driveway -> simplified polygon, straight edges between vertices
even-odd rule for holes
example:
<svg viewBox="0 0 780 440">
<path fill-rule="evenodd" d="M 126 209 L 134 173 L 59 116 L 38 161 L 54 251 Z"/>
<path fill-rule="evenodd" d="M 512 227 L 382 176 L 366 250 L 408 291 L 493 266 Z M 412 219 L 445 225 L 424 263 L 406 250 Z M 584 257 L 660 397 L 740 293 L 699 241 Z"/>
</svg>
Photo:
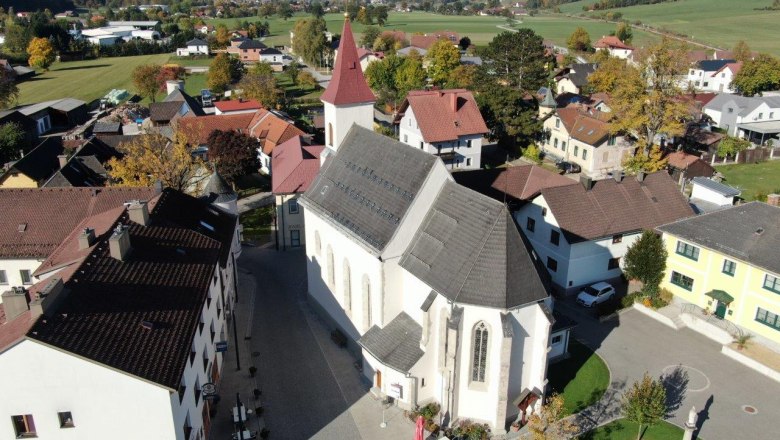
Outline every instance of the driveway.
<svg viewBox="0 0 780 440">
<path fill-rule="evenodd" d="M 399 408 L 391 407 L 386 412 L 387 428 L 379 428 L 382 421 L 382 405 L 369 394 L 367 385 L 353 365 L 356 359 L 330 341 L 328 330 L 309 308 L 305 300 L 306 286 L 305 255 L 302 250 L 276 251 L 270 248 L 245 248 L 238 264 L 243 271 L 250 271 L 256 285 L 251 346 L 253 362 L 258 369 L 258 384 L 263 394 L 265 424 L 274 439 L 388 439 L 413 438 L 414 425 L 404 418 Z"/>
<path fill-rule="evenodd" d="M 558 310 L 578 321 L 575 337 L 594 349 L 607 363 L 611 372 L 611 387 L 599 408 L 587 415 L 599 424 L 619 414 L 621 392 L 647 372 L 656 377 L 662 375 L 673 376 L 678 372 L 679 399 L 675 399 L 678 407 L 669 421 L 681 426 L 685 423 L 690 408 L 694 405 L 699 415 L 699 435 L 707 440 L 728 439 L 775 439 L 780 428 L 778 404 L 780 400 L 780 384 L 744 366 L 720 353 L 721 345 L 689 329 L 673 330 L 634 310 L 624 311 L 618 318 L 601 324 L 571 304 L 557 302 Z M 758 410 L 755 414 L 749 414 L 742 409 L 747 404 Z"/>
</svg>

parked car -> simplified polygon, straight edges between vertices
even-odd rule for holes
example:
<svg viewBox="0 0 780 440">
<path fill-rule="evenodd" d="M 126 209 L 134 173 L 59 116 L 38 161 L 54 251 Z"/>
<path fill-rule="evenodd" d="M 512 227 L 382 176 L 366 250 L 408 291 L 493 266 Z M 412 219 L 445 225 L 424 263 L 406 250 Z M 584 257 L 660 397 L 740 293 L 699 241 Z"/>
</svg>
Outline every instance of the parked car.
<svg viewBox="0 0 780 440">
<path fill-rule="evenodd" d="M 583 306 L 588 307 L 592 307 L 608 300 L 615 295 L 615 290 L 613 286 L 605 282 L 600 282 L 584 288 L 577 296 L 577 302 Z"/>
<path fill-rule="evenodd" d="M 577 164 L 565 161 L 561 161 L 556 163 L 557 168 L 564 174 L 575 173 L 581 173 L 581 167 Z"/>
</svg>

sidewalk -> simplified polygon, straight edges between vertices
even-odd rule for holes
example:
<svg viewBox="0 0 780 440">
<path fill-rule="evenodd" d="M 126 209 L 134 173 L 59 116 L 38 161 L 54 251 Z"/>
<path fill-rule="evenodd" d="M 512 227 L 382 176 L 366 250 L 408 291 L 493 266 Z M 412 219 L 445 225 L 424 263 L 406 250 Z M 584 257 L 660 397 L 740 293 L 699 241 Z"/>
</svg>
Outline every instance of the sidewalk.
<svg viewBox="0 0 780 440">
<path fill-rule="evenodd" d="M 257 378 L 250 377 L 249 368 L 252 364 L 252 354 L 250 350 L 251 337 L 252 321 L 257 288 L 254 278 L 251 272 L 239 264 L 238 271 L 238 301 L 235 308 L 235 326 L 231 319 L 228 323 L 228 351 L 224 353 L 222 375 L 218 391 L 221 398 L 216 414 L 213 418 L 209 438 L 213 440 L 226 440 L 231 439 L 231 435 L 236 432 L 232 417 L 232 408 L 236 406 L 236 394 L 239 393 L 242 404 L 252 413 L 247 415 L 246 428 L 259 436 L 265 425 L 263 418 L 255 416 L 255 408 L 261 406 L 262 398 L 255 400 L 253 390 L 258 389 Z M 237 332 L 240 367 L 240 371 L 237 367 L 234 328 Z"/>
<path fill-rule="evenodd" d="M 272 204 L 274 200 L 273 194 L 270 192 L 262 192 L 250 196 L 239 199 L 237 203 L 238 207 L 239 214 L 242 214 L 251 210 Z"/>
</svg>

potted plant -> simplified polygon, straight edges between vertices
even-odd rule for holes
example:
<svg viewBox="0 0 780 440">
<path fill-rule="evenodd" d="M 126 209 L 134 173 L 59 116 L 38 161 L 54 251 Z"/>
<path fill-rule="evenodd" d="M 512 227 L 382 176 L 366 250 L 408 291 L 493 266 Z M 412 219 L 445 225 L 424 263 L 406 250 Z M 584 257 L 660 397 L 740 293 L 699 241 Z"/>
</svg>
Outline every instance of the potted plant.
<svg viewBox="0 0 780 440">
<path fill-rule="evenodd" d="M 257 368 L 254 366 L 250 366 L 249 369 L 250 377 L 255 377 L 256 371 L 257 373 Z"/>
<path fill-rule="evenodd" d="M 754 337 L 750 334 L 745 334 L 743 335 L 738 336 L 734 339 L 734 343 L 736 343 L 737 348 L 740 352 L 741 351 L 749 345 L 749 341 Z"/>
</svg>

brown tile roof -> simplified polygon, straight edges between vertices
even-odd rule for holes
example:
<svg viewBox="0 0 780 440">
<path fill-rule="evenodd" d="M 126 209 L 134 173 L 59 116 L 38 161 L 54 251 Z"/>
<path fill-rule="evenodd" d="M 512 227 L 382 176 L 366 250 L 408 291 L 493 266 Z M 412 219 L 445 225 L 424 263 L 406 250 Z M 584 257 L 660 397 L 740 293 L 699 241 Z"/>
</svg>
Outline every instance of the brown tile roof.
<svg viewBox="0 0 780 440">
<path fill-rule="evenodd" d="M 239 100 L 219 101 L 213 104 L 215 107 L 222 112 L 230 112 L 235 111 L 250 110 L 261 109 L 262 105 L 256 100 L 249 99 L 251 100 Z"/>
<path fill-rule="evenodd" d="M 616 36 L 604 36 L 596 42 L 593 46 L 595 48 L 611 48 L 633 50 L 634 48 L 628 45 L 623 42 Z"/>
<path fill-rule="evenodd" d="M 407 108 L 411 106 L 423 137 L 426 142 L 438 142 L 456 140 L 459 136 L 488 133 L 488 129 L 471 92 L 464 89 L 450 89 L 434 91 L 410 91 L 402 105 L 396 121 L 400 120 Z"/>
<path fill-rule="evenodd" d="M 559 116 L 570 136 L 575 139 L 590 145 L 598 145 L 609 137 L 609 125 L 607 121 L 609 115 L 592 108 L 574 105 L 565 108 L 556 110 L 557 115 Z"/>
<path fill-rule="evenodd" d="M 519 200 L 529 200 L 537 196 L 543 188 L 548 188 L 561 186 L 574 185 L 580 186 L 579 182 L 561 175 L 553 173 L 538 166 L 534 165 L 521 165 L 506 168 L 501 171 L 492 183 L 491 187 Z"/>
<path fill-rule="evenodd" d="M 439 37 L 431 35 L 430 36 L 426 35 L 413 35 L 410 40 L 410 46 L 419 48 L 427 50 L 440 39 L 444 39 Z"/>
<path fill-rule="evenodd" d="M 357 51 L 349 20 L 345 20 L 334 70 L 333 76 L 326 89 L 321 96 L 321 101 L 336 105 L 344 105 L 362 103 L 375 102 L 376 98 L 368 86 L 359 63 Z"/>
<path fill-rule="evenodd" d="M 123 205 L 127 201 L 138 199 L 147 200 L 155 195 L 154 188 L 130 188 L 120 187 L 102 188 L 65 187 L 61 188 L 17 189 L 0 189 L 0 237 L 0 258 L 47 258 L 83 219 Z"/>
<path fill-rule="evenodd" d="M 567 239 L 571 243 L 654 228 L 660 225 L 694 215 L 694 212 L 672 178 L 664 170 L 646 176 L 643 182 L 639 182 L 636 178 L 627 176 L 619 183 L 612 179 L 595 181 L 592 190 L 587 190 L 581 185 L 571 185 L 541 189 L 541 193 L 560 227 Z"/>
<path fill-rule="evenodd" d="M 245 133 L 254 117 L 256 113 L 243 113 L 241 114 L 211 115 L 182 119 L 179 122 L 180 129 L 184 131 L 190 140 L 196 140 L 199 144 L 203 145 L 208 143 L 208 139 L 211 133 L 216 130 L 227 131 L 236 130 Z"/>
<path fill-rule="evenodd" d="M 273 151 L 276 146 L 284 142 L 297 136 L 306 136 L 306 133 L 299 129 L 292 123 L 276 115 L 272 112 L 265 109 L 262 109 L 255 113 L 253 118 L 249 125 L 249 134 L 260 141 L 263 151 L 266 155 L 271 156 Z"/>
<path fill-rule="evenodd" d="M 279 145 L 273 150 L 272 171 L 272 193 L 278 194 L 304 193 L 316 177 L 320 168 L 320 154 L 325 146 L 308 146 L 303 144 L 301 136 L 297 136 Z"/>
<path fill-rule="evenodd" d="M 723 71 L 727 68 L 731 70 L 732 74 L 735 75 L 740 71 L 744 63 L 740 62 L 735 62 L 733 63 L 729 63 L 725 65 L 710 76 L 712 77 L 716 77 L 718 73 L 722 72 Z"/>
<path fill-rule="evenodd" d="M 187 217 L 198 218 L 214 209 L 186 195 L 166 189 L 150 216 L 151 222 L 147 227 L 130 222 L 124 212 L 115 220 L 128 225 L 132 249 L 125 262 L 110 257 L 107 241 L 112 231 L 99 237 L 98 242 L 79 269 L 65 285 L 67 295 L 52 315 L 37 321 L 26 335 L 30 338 L 175 390 L 187 363 L 192 343 L 220 254 L 232 241 L 232 237 L 226 242 L 211 238 L 203 227 L 193 227 L 179 223 L 182 210 Z M 153 322 L 153 329 L 143 328 L 142 321 Z M 235 217 L 217 212 L 232 219 L 235 225 Z"/>
<path fill-rule="evenodd" d="M 695 155 L 686 153 L 682 151 L 676 151 L 671 153 L 666 156 L 667 162 L 670 167 L 672 167 L 683 170 L 687 169 L 690 165 L 699 160 L 700 160 L 700 157 Z"/>
</svg>

